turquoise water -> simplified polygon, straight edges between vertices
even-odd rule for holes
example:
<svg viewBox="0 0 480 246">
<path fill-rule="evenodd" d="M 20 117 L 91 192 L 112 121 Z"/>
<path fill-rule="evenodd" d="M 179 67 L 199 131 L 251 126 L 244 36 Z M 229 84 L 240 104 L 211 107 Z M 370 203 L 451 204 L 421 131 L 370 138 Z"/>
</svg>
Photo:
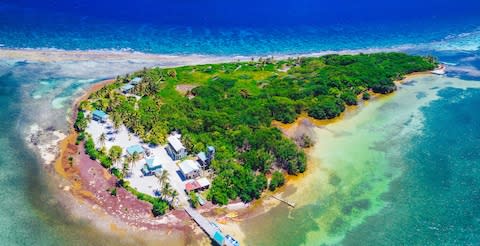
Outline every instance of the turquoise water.
<svg viewBox="0 0 480 246">
<path fill-rule="evenodd" d="M 478 174 L 479 154 L 479 133 L 480 120 L 474 109 L 479 105 L 480 81 L 471 81 L 448 77 L 426 76 L 413 79 L 401 87 L 394 95 L 372 101 L 357 111 L 350 112 L 341 121 L 316 129 L 316 144 L 309 154 L 314 160 L 309 167 L 309 173 L 286 191 L 286 199 L 297 204 L 294 209 L 281 205 L 262 215 L 256 217 L 241 224 L 248 244 L 257 245 L 473 245 L 480 243 L 479 232 L 480 211 L 477 204 L 480 178 Z"/>
<path fill-rule="evenodd" d="M 405 165 L 405 170 L 402 176 L 391 184 L 390 191 L 382 197 L 389 205 L 378 214 L 367 219 L 363 225 L 358 227 L 351 232 L 344 241 L 345 245 L 358 245 L 359 240 L 363 241 L 365 245 L 392 245 L 392 243 L 406 245 L 476 245 L 480 243 L 480 171 L 480 115 L 474 112 L 480 103 L 480 89 L 474 89 L 461 90 L 449 88 L 439 92 L 441 99 L 433 102 L 422 110 L 425 117 L 425 127 L 420 135 L 415 137 L 401 149 Z"/>
</svg>

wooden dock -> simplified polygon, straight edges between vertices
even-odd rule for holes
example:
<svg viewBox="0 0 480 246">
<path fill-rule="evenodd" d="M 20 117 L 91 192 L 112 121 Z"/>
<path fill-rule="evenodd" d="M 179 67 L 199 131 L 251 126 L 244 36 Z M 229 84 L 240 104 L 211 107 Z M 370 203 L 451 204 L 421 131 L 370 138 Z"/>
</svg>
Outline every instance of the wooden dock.
<svg viewBox="0 0 480 246">
<path fill-rule="evenodd" d="M 189 216 L 202 228 L 213 241 L 219 245 L 224 246 L 233 246 L 233 245 L 229 240 L 225 240 L 225 237 L 219 228 L 213 224 L 203 216 L 194 209 L 188 206 L 185 206 L 184 209 Z"/>
<path fill-rule="evenodd" d="M 295 208 L 295 203 L 291 202 L 286 200 L 273 195 L 270 196 L 277 200 L 282 202 L 293 208 Z"/>
</svg>

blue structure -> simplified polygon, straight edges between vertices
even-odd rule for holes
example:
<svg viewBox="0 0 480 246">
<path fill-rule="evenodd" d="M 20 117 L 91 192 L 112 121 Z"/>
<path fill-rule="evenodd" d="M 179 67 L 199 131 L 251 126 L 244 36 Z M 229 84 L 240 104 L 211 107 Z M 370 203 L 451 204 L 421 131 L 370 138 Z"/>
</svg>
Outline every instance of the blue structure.
<svg viewBox="0 0 480 246">
<path fill-rule="evenodd" d="M 120 90 L 124 93 L 128 93 L 130 90 L 134 88 L 134 86 L 130 84 L 125 84 L 127 85 L 122 86 Z"/>
<path fill-rule="evenodd" d="M 220 231 L 216 231 L 213 237 L 213 240 L 219 245 L 224 245 L 225 237 Z"/>
<path fill-rule="evenodd" d="M 146 163 L 142 169 L 143 170 L 141 170 L 144 175 L 152 175 L 158 173 L 162 170 L 162 166 L 158 158 L 149 158 L 151 159 L 146 159 Z"/>
<path fill-rule="evenodd" d="M 197 160 L 201 167 L 204 168 L 208 166 L 207 161 L 207 157 L 205 153 L 206 152 L 199 152 L 197 155 Z"/>
<path fill-rule="evenodd" d="M 139 77 L 135 77 L 135 78 L 130 81 L 130 82 L 132 85 L 136 85 L 140 83 L 142 80 L 143 79 Z"/>
<path fill-rule="evenodd" d="M 92 119 L 97 121 L 104 122 L 107 120 L 108 116 L 104 111 L 98 110 L 94 110 L 92 113 Z"/>
<path fill-rule="evenodd" d="M 136 152 L 138 154 L 143 155 L 144 153 L 144 149 L 139 145 L 133 145 L 129 147 L 127 147 L 127 150 L 126 148 L 128 154 L 131 155 L 132 155 Z"/>
</svg>

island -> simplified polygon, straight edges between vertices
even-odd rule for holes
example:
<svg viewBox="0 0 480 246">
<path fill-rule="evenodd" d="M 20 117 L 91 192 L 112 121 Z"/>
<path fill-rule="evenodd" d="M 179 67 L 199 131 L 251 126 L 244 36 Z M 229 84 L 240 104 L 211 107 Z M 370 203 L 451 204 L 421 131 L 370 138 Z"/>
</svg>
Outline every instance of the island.
<svg viewBox="0 0 480 246">
<path fill-rule="evenodd" d="M 278 60 L 271 57 L 226 63 L 164 68 L 148 68 L 116 78 L 92 93 L 77 104 L 74 123 L 76 145 L 92 160 L 98 161 L 116 179 L 107 192 L 114 197 L 120 190 L 127 191 L 138 199 L 150 203 L 153 216 L 161 216 L 172 210 L 183 208 L 190 211 L 207 203 L 217 206 L 225 205 L 232 201 L 247 203 L 260 198 L 266 189 L 273 191 L 286 183 L 286 176 L 305 172 L 307 168 L 307 158 L 304 149 L 313 145 L 312 139 L 306 134 L 293 139 L 286 136 L 275 126 L 275 122 L 286 124 L 294 123 L 300 116 L 321 120 L 336 118 L 349 106 L 353 106 L 378 94 L 387 94 L 396 90 L 395 81 L 411 73 L 433 70 L 438 64 L 435 58 L 409 55 L 402 53 L 375 53 L 348 55 L 327 55 L 319 57 L 301 57 Z M 71 166 L 82 165 L 80 158 L 69 155 L 67 159 Z M 218 240 L 229 240 L 230 244 L 235 245 L 233 237 L 228 236 Z"/>
</svg>

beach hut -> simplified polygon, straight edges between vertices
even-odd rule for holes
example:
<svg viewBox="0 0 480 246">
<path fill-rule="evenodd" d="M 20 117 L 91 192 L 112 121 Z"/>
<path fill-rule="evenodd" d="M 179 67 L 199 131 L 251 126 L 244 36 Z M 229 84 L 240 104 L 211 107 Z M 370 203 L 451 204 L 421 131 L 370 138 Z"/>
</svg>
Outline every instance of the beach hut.
<svg viewBox="0 0 480 246">
<path fill-rule="evenodd" d="M 142 78 L 138 77 L 136 77 L 129 82 L 133 85 L 138 85 L 140 82 L 141 84 Z"/>
<path fill-rule="evenodd" d="M 200 189 L 200 185 L 197 181 L 193 180 L 194 181 L 187 182 L 185 185 L 185 191 L 188 193 L 192 191 L 196 191 Z"/>
<path fill-rule="evenodd" d="M 125 84 L 127 85 L 122 86 L 120 89 L 122 93 L 126 94 L 130 92 L 134 87 L 134 86 L 130 84 Z"/>
<path fill-rule="evenodd" d="M 213 237 L 213 240 L 219 245 L 224 245 L 225 237 L 220 231 L 216 231 Z"/>
<path fill-rule="evenodd" d="M 156 157 L 152 157 L 154 158 L 146 159 L 146 163 L 142 169 L 142 173 L 147 176 L 150 175 L 157 174 L 155 173 L 160 173 L 162 169 L 162 164 L 160 158 Z"/>
<path fill-rule="evenodd" d="M 92 113 L 92 119 L 96 121 L 105 122 L 107 120 L 108 116 L 104 111 L 98 110 L 94 110 Z"/>
<path fill-rule="evenodd" d="M 206 152 L 199 152 L 197 155 L 197 160 L 201 167 L 204 168 L 208 166 L 207 161 L 207 157 L 205 153 Z"/>
<path fill-rule="evenodd" d="M 210 185 L 210 183 L 208 179 L 204 177 L 200 178 L 196 180 L 200 186 L 200 188 L 201 190 L 206 189 L 208 189 Z"/>
<path fill-rule="evenodd" d="M 192 191 L 197 191 L 206 189 L 210 186 L 210 182 L 205 178 L 204 177 L 196 180 L 193 180 L 185 184 L 185 189 L 187 192 L 188 193 Z"/>
<path fill-rule="evenodd" d="M 198 164 L 198 162 L 191 160 L 185 160 L 179 164 L 179 167 L 181 172 L 186 179 L 192 179 L 196 178 L 200 176 L 200 168 Z"/>
<path fill-rule="evenodd" d="M 133 145 L 126 148 L 127 152 L 129 155 L 133 155 L 135 153 L 139 154 L 142 158 L 144 154 L 144 150 L 141 146 L 137 144 L 138 145 Z"/>
<path fill-rule="evenodd" d="M 187 155 L 187 151 L 186 149 L 181 142 L 178 136 L 174 135 L 172 135 L 167 138 L 168 145 L 167 143 L 166 151 L 173 160 L 178 160 L 186 157 Z"/>
</svg>

